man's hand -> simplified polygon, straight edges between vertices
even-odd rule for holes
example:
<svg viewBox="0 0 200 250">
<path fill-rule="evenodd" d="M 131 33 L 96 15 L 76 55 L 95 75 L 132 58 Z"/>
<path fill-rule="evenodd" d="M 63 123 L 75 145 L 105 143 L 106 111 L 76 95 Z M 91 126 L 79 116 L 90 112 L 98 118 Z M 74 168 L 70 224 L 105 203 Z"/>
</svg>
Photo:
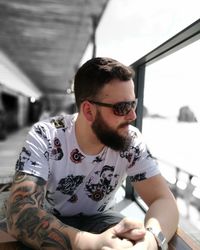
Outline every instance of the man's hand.
<svg viewBox="0 0 200 250">
<path fill-rule="evenodd" d="M 144 226 L 143 222 L 142 222 L 128 218 L 124 218 L 122 221 L 113 227 L 113 229 L 116 235 L 117 236 L 124 239 L 124 238 L 135 242 L 136 241 L 143 239 L 146 233 L 146 230 Z"/>
<path fill-rule="evenodd" d="M 130 239 L 127 241 L 132 242 L 132 245 L 117 245 L 113 247 L 109 246 L 105 246 L 100 249 L 103 250 L 125 250 L 123 249 L 130 250 L 156 250 L 158 249 L 157 244 L 153 235 L 149 232 L 144 229 L 143 223 L 132 220 L 126 218 L 123 220 L 118 224 L 114 227 L 111 229 L 114 229 L 115 233 L 118 232 L 117 235 L 119 237 L 126 237 L 126 239 Z"/>
<path fill-rule="evenodd" d="M 126 249 L 134 249 L 133 247 L 137 241 L 143 240 L 146 233 L 146 231 L 143 223 L 130 219 L 126 218 L 121 221 L 121 222 L 102 233 L 98 235 L 95 236 L 96 239 L 94 239 L 96 243 L 94 248 L 99 250 L 100 249 L 104 250 L 111 249 L 119 250 Z"/>
<path fill-rule="evenodd" d="M 93 234 L 86 232 L 80 232 L 77 243 L 80 248 L 81 249 L 85 249 L 100 250 L 115 249 L 113 250 L 133 249 L 134 246 L 137 241 L 143 240 L 146 233 L 146 231 L 143 223 L 131 219 L 125 218 L 121 221 L 121 222 L 112 227 L 100 234 Z"/>
</svg>

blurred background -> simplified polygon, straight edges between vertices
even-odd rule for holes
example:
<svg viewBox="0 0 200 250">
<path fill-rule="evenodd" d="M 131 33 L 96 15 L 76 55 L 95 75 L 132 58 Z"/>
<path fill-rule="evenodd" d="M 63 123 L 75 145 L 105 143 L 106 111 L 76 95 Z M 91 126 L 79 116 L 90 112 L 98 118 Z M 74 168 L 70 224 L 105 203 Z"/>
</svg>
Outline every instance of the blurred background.
<svg viewBox="0 0 200 250">
<path fill-rule="evenodd" d="M 166 56 L 154 63 L 146 66 L 145 71 L 145 82 L 143 99 L 142 125 L 141 129 L 149 147 L 153 154 L 160 162 L 161 170 L 176 195 L 182 218 L 182 223 L 193 236 L 199 239 L 200 221 L 200 158 L 199 154 L 200 142 L 200 108 L 199 88 L 200 78 L 199 74 L 200 56 L 200 0 L 170 0 L 166 1 L 154 0 L 42 0 L 0 0 L 0 187 L 2 192 L 12 179 L 17 157 L 25 139 L 26 134 L 32 124 L 43 118 L 56 114 L 76 112 L 73 90 L 73 80 L 76 70 L 87 60 L 96 56 L 112 57 L 127 65 L 133 64 L 183 30 L 195 23 L 195 40 L 170 55 Z"/>
</svg>

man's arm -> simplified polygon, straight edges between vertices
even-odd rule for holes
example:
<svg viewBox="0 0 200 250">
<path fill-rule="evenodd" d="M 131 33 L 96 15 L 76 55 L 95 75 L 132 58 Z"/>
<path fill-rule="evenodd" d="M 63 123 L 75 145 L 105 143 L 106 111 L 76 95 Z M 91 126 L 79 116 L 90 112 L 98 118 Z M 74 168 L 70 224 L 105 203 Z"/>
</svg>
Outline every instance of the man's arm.
<svg viewBox="0 0 200 250">
<path fill-rule="evenodd" d="M 123 249 L 132 246 L 132 242 L 117 237 L 114 229 L 111 228 L 100 234 L 94 234 L 80 231 L 64 224 L 51 214 L 46 212 L 43 208 L 46 182 L 41 178 L 23 173 L 16 173 L 7 203 L 6 209 L 8 228 L 8 232 L 20 241 L 34 249 L 78 250 L 99 250 L 104 246 L 109 246 L 115 248 L 119 246 Z"/>
<path fill-rule="evenodd" d="M 154 228 L 157 230 L 161 230 L 168 241 L 171 239 L 177 229 L 179 216 L 177 205 L 175 199 L 162 175 L 157 175 L 143 181 L 139 181 L 134 183 L 133 185 L 138 195 L 142 198 L 149 208 L 146 214 L 145 219 L 145 228 L 149 227 Z"/>
<path fill-rule="evenodd" d="M 43 210 L 43 206 L 46 182 L 41 178 L 30 175 L 23 173 L 17 173 L 14 178 L 13 184 L 11 189 L 9 198 L 7 204 L 7 212 L 8 230 L 10 234 L 11 234 L 26 245 L 29 245 L 35 249 L 48 249 L 48 247 L 52 249 L 74 249 L 74 244 L 79 231 L 64 225 L 52 215 Z"/>
</svg>

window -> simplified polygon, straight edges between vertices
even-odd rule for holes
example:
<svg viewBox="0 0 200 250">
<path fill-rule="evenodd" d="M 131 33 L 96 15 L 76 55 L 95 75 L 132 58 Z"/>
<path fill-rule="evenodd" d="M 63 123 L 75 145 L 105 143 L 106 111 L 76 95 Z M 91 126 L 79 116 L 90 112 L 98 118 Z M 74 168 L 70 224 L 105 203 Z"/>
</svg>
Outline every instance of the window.
<svg viewBox="0 0 200 250">
<path fill-rule="evenodd" d="M 198 210 L 200 201 L 200 173 L 199 169 L 200 163 L 199 151 L 200 145 L 200 105 L 199 90 L 200 77 L 199 73 L 200 57 L 200 39 L 178 51 L 146 67 L 145 74 L 144 103 L 144 109 L 142 127 L 142 131 L 146 141 L 150 149 L 158 160 L 161 167 L 161 172 L 177 193 L 178 197 L 180 197 L 186 202 L 185 206 L 181 205 L 180 213 L 185 217 L 189 217 L 196 226 L 200 229 L 199 212 Z M 195 176 L 193 177 L 190 181 L 190 175 Z M 189 215 L 193 212 L 193 216 Z"/>
<path fill-rule="evenodd" d="M 168 182 L 177 199 L 180 210 L 180 214 L 185 218 L 189 219 L 193 226 L 197 228 L 197 232 L 200 228 L 200 172 L 199 170 L 200 160 L 198 151 L 200 147 L 200 113 L 199 109 L 200 105 L 198 86 L 200 81 L 199 71 L 200 57 L 199 59 L 200 49 L 200 19 L 189 26 L 131 65 L 136 70 L 136 77 L 135 81 L 136 87 L 136 94 L 139 99 L 138 112 L 138 117 L 136 121 L 136 126 L 141 130 L 149 148 L 160 164 L 162 173 Z M 185 228 L 184 220 L 180 220 L 181 226 L 187 231 L 187 227 Z M 191 232 L 187 232 L 193 237 L 199 239 Z"/>
<path fill-rule="evenodd" d="M 200 57 L 200 39 L 184 48 L 162 59 L 157 62 L 146 67 L 145 76 L 144 101 L 144 105 L 146 113 L 144 112 L 142 131 L 149 145 L 159 158 L 175 166 L 179 166 L 183 169 L 191 172 L 191 173 L 200 177 L 200 170 L 195 166 L 200 166 L 199 147 L 200 149 L 200 106 L 199 89 L 200 77 L 199 73 Z"/>
</svg>

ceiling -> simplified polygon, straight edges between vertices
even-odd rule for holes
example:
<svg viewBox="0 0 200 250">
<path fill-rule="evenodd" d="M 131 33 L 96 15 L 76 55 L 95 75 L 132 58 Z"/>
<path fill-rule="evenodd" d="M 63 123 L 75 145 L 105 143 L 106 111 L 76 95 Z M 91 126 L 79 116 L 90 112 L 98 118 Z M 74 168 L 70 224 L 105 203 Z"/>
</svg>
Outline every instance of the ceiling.
<svg viewBox="0 0 200 250">
<path fill-rule="evenodd" d="M 92 36 L 94 29 L 94 19 L 98 23 L 104 11 L 109 0 L 0 0 L 0 48 L 22 71 L 40 90 L 43 94 L 63 94 L 71 84 L 75 72 L 86 48 Z"/>
</svg>

